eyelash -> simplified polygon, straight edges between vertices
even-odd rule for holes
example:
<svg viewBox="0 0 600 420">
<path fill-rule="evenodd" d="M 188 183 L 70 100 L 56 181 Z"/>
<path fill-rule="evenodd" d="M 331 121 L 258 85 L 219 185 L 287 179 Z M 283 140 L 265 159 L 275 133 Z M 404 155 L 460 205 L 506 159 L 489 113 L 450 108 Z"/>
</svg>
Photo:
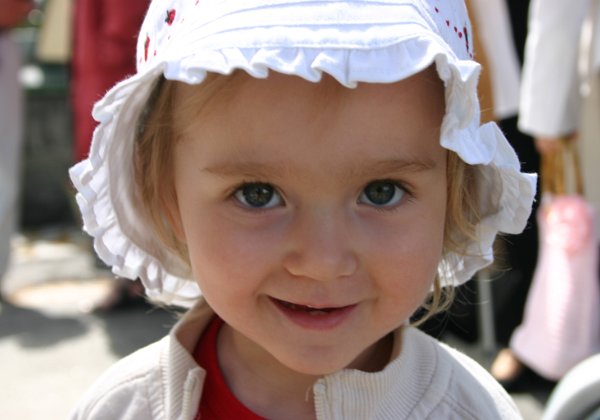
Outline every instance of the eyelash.
<svg viewBox="0 0 600 420">
<path fill-rule="evenodd" d="M 362 189 L 359 195 L 359 199 L 363 195 L 365 191 L 368 186 L 374 183 L 388 183 L 402 190 L 403 194 L 398 203 L 390 206 L 382 205 L 383 206 L 372 205 L 368 205 L 370 209 L 380 212 L 392 212 L 396 211 L 401 207 L 403 203 L 409 202 L 409 203 L 413 200 L 414 196 L 412 191 L 412 187 L 407 186 L 406 183 L 393 179 L 377 179 L 368 182 Z"/>
<path fill-rule="evenodd" d="M 239 207 L 244 210 L 253 212 L 254 213 L 259 213 L 266 212 L 273 209 L 275 207 L 253 207 L 250 205 L 246 205 L 239 200 L 236 195 L 240 192 L 246 187 L 254 185 L 260 185 L 269 186 L 273 188 L 274 194 L 277 194 L 280 198 L 283 205 L 285 205 L 285 200 L 283 195 L 277 187 L 271 183 L 265 181 L 253 180 L 247 180 L 239 183 L 232 187 L 227 194 L 227 197 L 235 203 Z"/>
<path fill-rule="evenodd" d="M 397 210 L 404 201 L 411 202 L 414 196 L 412 192 L 412 188 L 400 181 L 392 179 L 377 179 L 368 182 L 361 190 L 357 199 L 357 204 L 364 204 L 359 202 L 367 187 L 375 183 L 388 183 L 402 190 L 403 195 L 396 204 L 389 206 L 383 205 L 379 206 L 374 204 L 365 204 L 376 211 L 385 212 L 389 212 Z M 278 195 L 283 205 L 285 205 L 286 201 L 283 195 L 277 187 L 270 183 L 265 181 L 251 180 L 241 182 L 235 186 L 228 192 L 227 196 L 243 209 L 254 212 L 265 212 L 278 206 L 268 207 L 255 207 L 242 203 L 236 195 L 246 187 L 254 185 L 262 185 L 272 187 L 274 194 Z"/>
</svg>

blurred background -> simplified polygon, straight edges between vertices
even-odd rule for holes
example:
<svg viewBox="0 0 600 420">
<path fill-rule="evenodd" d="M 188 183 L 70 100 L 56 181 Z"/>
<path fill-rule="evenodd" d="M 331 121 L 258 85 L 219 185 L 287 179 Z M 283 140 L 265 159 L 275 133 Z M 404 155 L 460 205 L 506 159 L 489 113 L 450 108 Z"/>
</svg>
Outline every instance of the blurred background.
<svg viewBox="0 0 600 420">
<path fill-rule="evenodd" d="M 2 299 L 0 303 L 0 390 L 1 419 L 65 419 L 81 395 L 101 373 L 118 359 L 165 335 L 176 320 L 177 312 L 154 308 L 140 300 L 133 300 L 119 309 L 98 310 L 100 306 L 114 293 L 115 278 L 94 256 L 89 238 L 82 232 L 68 173 L 75 160 L 74 143 L 74 120 L 72 104 L 72 57 L 74 1 L 34 1 L 33 8 L 19 24 L 0 33 L 10 37 L 19 46 L 21 62 L 18 78 L 10 83 L 21 85 L 24 100 L 22 137 L 17 179 L 4 179 L 3 182 L 19 183 L 17 206 L 17 231 L 12 235 L 10 261 L 1 283 Z M 101 59 L 105 51 L 90 51 Z M 0 95 L 6 95 L 5 85 L 0 85 Z M 0 127 L 0 140 L 6 131 L 6 127 Z M 94 0 L 80 2 L 93 4 Z"/>
<path fill-rule="evenodd" d="M 20 48 L 21 62 L 17 82 L 22 89 L 24 104 L 22 147 L 18 165 L 17 229 L 10 239 L 11 251 L 7 270 L 1 282 L 0 321 L 0 405 L 3 419 L 64 419 L 81 395 L 108 366 L 129 353 L 164 336 L 176 321 L 179 311 L 174 308 L 154 308 L 139 297 L 136 288 L 122 285 L 94 255 L 90 239 L 81 230 L 80 219 L 67 171 L 77 159 L 73 102 L 75 15 L 76 6 L 105 3 L 105 10 L 112 10 L 118 15 L 128 2 L 89 0 L 36 0 L 24 20 L 10 30 L 10 36 Z M 421 328 L 464 351 L 490 369 L 498 351 L 506 346 L 513 330 L 520 320 L 537 252 L 536 243 L 537 231 L 529 232 L 530 236 L 518 251 L 507 249 L 519 242 L 515 237 L 500 247 L 500 264 L 459 290 L 457 302 L 448 315 L 436 318 Z M 541 419 L 546 403 L 556 383 L 529 371 L 507 387 L 527 420 Z M 515 60 L 522 61 L 528 9 L 527 1 L 506 1 L 512 24 Z M 499 121 L 503 129 L 518 136 L 515 114 L 506 113 L 488 117 Z M 88 53 L 102 60 L 107 51 L 91 49 Z M 529 268 L 522 268 L 513 256 L 518 254 Z M 490 99 L 490 92 L 482 94 L 482 103 Z M 488 50 L 485 55 L 493 60 L 495 50 Z M 536 155 L 529 137 L 530 154 Z M 538 164 L 534 156 L 525 163 Z M 479 9 L 479 21 L 486 20 Z"/>
<path fill-rule="evenodd" d="M 72 118 L 69 95 L 70 33 L 54 34 L 63 45 L 56 45 L 54 56 L 45 57 L 40 55 L 40 37 L 46 0 L 35 2 L 35 8 L 28 16 L 21 26 L 12 30 L 12 36 L 21 47 L 22 55 L 22 67 L 20 73 L 20 81 L 25 93 L 25 123 L 20 204 L 20 226 L 27 231 L 48 226 L 73 225 L 77 220 L 72 210 L 72 196 L 67 175 L 67 170 L 73 162 Z M 64 19 L 65 29 L 71 24 L 68 14 Z M 48 43 L 56 42 L 53 38 Z"/>
</svg>

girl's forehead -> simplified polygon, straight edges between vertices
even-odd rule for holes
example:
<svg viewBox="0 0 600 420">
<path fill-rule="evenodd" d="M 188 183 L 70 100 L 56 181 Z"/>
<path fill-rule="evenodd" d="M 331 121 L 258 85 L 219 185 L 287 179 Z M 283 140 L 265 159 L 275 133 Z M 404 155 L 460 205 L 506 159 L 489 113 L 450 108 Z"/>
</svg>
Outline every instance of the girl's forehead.
<svg viewBox="0 0 600 420">
<path fill-rule="evenodd" d="M 345 164 L 354 164 L 368 158 L 372 161 L 384 161 L 393 152 L 399 160 L 443 158 L 439 137 L 440 129 L 445 107 L 442 82 L 435 83 L 430 73 L 423 73 L 396 83 L 386 84 L 361 84 L 355 89 L 344 88 L 332 78 L 325 78 L 318 84 L 295 77 L 273 73 L 268 79 L 253 79 L 247 76 L 239 76 L 241 81 L 234 82 L 236 88 L 229 90 L 226 79 L 220 88 L 223 94 L 213 90 L 209 99 L 202 104 L 202 110 L 196 112 L 196 118 L 179 120 L 184 147 L 179 149 L 179 153 L 189 154 L 188 146 L 191 141 L 197 153 L 194 163 L 200 165 L 233 159 L 263 161 L 268 158 L 288 162 L 318 162 L 322 156 L 326 162 L 332 156 Z M 201 96 L 207 93 L 193 86 L 182 93 L 184 102 L 194 101 L 195 94 Z M 178 105 L 182 111 L 190 110 L 184 105 Z"/>
<path fill-rule="evenodd" d="M 406 112 L 413 113 L 425 107 L 430 109 L 430 114 L 437 118 L 438 111 L 445 108 L 443 84 L 434 67 L 430 66 L 424 70 L 403 80 L 392 83 L 361 83 L 355 88 L 347 88 L 325 73 L 319 82 L 311 82 L 295 76 L 272 72 L 264 79 L 255 78 L 242 71 L 238 71 L 229 76 L 221 75 L 212 75 L 201 85 L 189 85 L 182 83 L 177 83 L 175 114 L 183 124 L 193 119 L 189 113 L 205 117 L 211 115 L 236 114 L 240 116 L 259 113 L 269 109 L 272 114 L 279 115 L 289 112 L 293 113 L 302 111 L 309 114 L 311 119 L 316 119 L 337 109 L 345 109 L 349 107 L 364 108 L 374 112 Z M 270 114 L 261 117 L 268 118 Z"/>
</svg>

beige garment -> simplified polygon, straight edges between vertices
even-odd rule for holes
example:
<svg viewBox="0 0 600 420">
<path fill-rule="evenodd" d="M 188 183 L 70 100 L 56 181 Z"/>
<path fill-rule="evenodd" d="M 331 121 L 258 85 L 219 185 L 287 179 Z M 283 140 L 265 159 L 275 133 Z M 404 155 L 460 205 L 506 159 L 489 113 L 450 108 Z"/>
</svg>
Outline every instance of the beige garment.
<svg viewBox="0 0 600 420">
<path fill-rule="evenodd" d="M 0 33 L 0 280 L 8 265 L 10 253 L 11 239 L 17 225 L 18 211 L 18 196 L 20 185 L 20 163 L 21 159 L 23 127 L 22 121 L 23 115 L 23 96 L 20 84 L 18 82 L 18 74 L 21 64 L 19 47 L 11 37 L 10 32 Z"/>
<path fill-rule="evenodd" d="M 595 210 L 597 217 L 600 217 L 600 189 L 599 185 L 600 179 L 600 72 L 596 72 L 589 80 L 590 86 L 590 94 L 583 98 L 582 108 L 580 137 L 577 143 L 580 151 L 584 181 L 585 193 L 586 197 Z M 596 237 L 600 242 L 600 223 L 596 222 Z"/>
<path fill-rule="evenodd" d="M 494 112 L 493 90 L 492 89 L 491 76 L 486 53 L 480 41 L 480 37 L 478 27 L 475 19 L 471 19 L 473 35 L 473 39 L 475 55 L 474 57 L 477 62 L 481 64 L 482 69 L 478 86 L 478 94 L 480 102 L 481 114 L 481 120 L 482 124 L 491 121 L 495 121 Z M 472 15 L 472 9 L 471 0 L 466 0 L 465 2 L 470 15 Z"/>
<path fill-rule="evenodd" d="M 43 62 L 58 63 L 66 63 L 70 60 L 72 47 L 72 22 L 73 4 L 74 0 L 46 0 L 44 19 L 40 31 L 36 48 L 36 55 L 39 60 Z"/>
<path fill-rule="evenodd" d="M 461 419 L 516 420 L 521 419 L 514 401 L 483 367 L 465 355 L 415 328 L 405 327 L 393 332 L 395 344 L 388 365 L 382 371 L 369 373 L 351 369 L 346 369 L 323 376 L 306 392 L 313 395 L 316 418 L 324 420 L 368 419 Z M 81 400 L 71 416 L 70 420 L 194 419 L 200 401 L 206 371 L 197 364 L 191 354 L 200 336 L 212 318 L 213 311 L 202 298 L 182 318 L 167 337 L 124 358 L 104 373 Z"/>
<path fill-rule="evenodd" d="M 579 76 L 580 110 L 578 128 L 579 126 L 579 138 L 577 145 L 580 153 L 584 184 L 585 196 L 594 209 L 598 218 L 600 214 L 600 162 L 600 42 L 599 38 L 600 32 L 600 8 L 597 3 L 593 3 L 583 27 L 579 48 L 579 60 L 578 64 Z M 600 223 L 596 219 L 596 239 L 600 243 Z"/>
<path fill-rule="evenodd" d="M 505 0 L 470 0 L 466 2 L 470 13 L 473 28 L 475 52 L 475 59 L 482 64 L 482 74 L 480 82 L 480 97 L 483 110 L 487 110 L 491 114 L 490 108 L 493 104 L 493 117 L 500 120 L 516 116 L 518 112 L 520 84 L 520 65 L 512 34 L 512 28 L 509 11 Z M 492 116 L 484 115 L 484 120 L 490 120 Z"/>
</svg>

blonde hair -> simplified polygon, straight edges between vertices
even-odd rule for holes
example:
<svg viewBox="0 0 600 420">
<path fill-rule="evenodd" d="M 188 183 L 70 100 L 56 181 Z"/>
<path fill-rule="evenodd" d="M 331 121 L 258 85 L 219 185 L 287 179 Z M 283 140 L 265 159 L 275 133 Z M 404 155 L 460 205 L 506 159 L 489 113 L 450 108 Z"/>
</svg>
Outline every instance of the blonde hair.
<svg viewBox="0 0 600 420">
<path fill-rule="evenodd" d="M 177 198 L 175 193 L 172 162 L 173 146 L 181 134 L 175 130 L 179 121 L 190 121 L 200 113 L 218 92 L 221 98 L 223 93 L 232 92 L 241 79 L 240 71 L 228 76 L 209 73 L 198 89 L 198 95 L 193 95 L 193 103 L 179 104 L 176 108 L 184 113 L 176 118 L 174 110 L 177 82 L 160 79 L 154 89 L 138 125 L 134 157 L 134 168 L 135 180 L 144 207 L 156 233 L 165 246 L 189 266 L 189 260 L 186 247 L 177 237 L 172 226 L 177 208 Z M 447 154 L 447 207 L 444 236 L 443 255 L 452 252 L 459 255 L 466 255 L 465 243 L 474 238 L 477 225 L 480 219 L 476 180 L 476 167 L 467 164 L 455 153 L 450 150 Z M 454 299 L 454 287 L 442 287 L 443 282 L 438 273 L 434 281 L 433 289 L 423 306 L 425 313 L 414 324 L 420 324 L 436 313 L 446 310 Z"/>
<path fill-rule="evenodd" d="M 454 151 L 449 151 L 447 155 L 447 167 L 446 171 L 447 183 L 447 204 L 444 237 L 443 256 L 451 252 L 460 255 L 467 255 L 466 243 L 476 238 L 476 227 L 480 221 L 477 179 L 476 175 L 477 167 L 466 164 Z M 422 306 L 424 313 L 413 322 L 414 326 L 421 324 L 434 315 L 449 309 L 455 297 L 455 288 L 448 284 L 452 284 L 451 279 L 444 279 L 447 285 L 443 287 L 439 271 L 433 283 L 433 289 L 426 301 Z"/>
</svg>

